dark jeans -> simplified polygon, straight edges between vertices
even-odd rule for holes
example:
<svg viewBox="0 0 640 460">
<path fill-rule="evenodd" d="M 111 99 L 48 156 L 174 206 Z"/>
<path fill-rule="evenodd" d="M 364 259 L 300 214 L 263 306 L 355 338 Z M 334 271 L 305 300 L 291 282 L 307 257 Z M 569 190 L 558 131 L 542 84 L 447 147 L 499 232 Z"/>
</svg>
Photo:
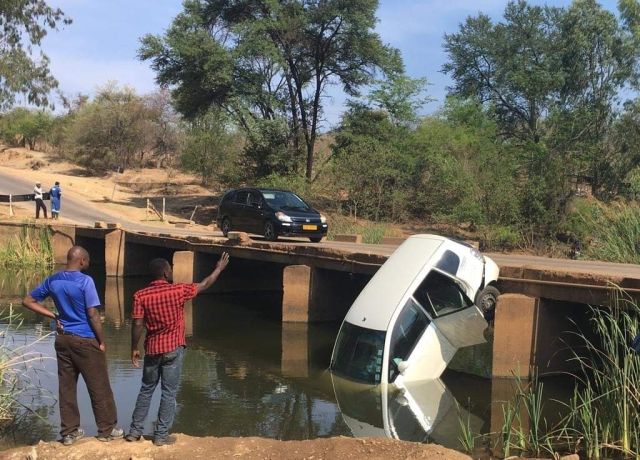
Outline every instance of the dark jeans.
<svg viewBox="0 0 640 460">
<path fill-rule="evenodd" d="M 143 435 L 144 423 L 148 413 L 152 396 L 159 382 L 161 382 L 161 398 L 156 426 L 154 432 L 154 438 L 163 438 L 167 436 L 172 425 L 176 411 L 176 398 L 179 387 L 185 348 L 181 346 L 170 352 L 144 356 L 142 383 L 132 417 L 132 421 L 129 433 L 135 436 Z"/>
<path fill-rule="evenodd" d="M 99 435 L 108 436 L 117 423 L 117 411 L 109 380 L 105 353 L 100 350 L 97 340 L 71 335 L 64 335 L 58 334 L 55 340 L 55 346 L 58 368 L 60 417 L 61 417 L 61 437 L 74 432 L 80 425 L 80 416 L 77 401 L 77 386 L 78 376 L 82 375 L 88 390 Z"/>
<path fill-rule="evenodd" d="M 44 214 L 44 219 L 48 218 L 47 213 L 47 208 L 42 199 L 37 199 L 35 200 L 36 204 L 36 218 L 39 218 L 40 214 L 40 209 L 42 209 Z"/>
</svg>

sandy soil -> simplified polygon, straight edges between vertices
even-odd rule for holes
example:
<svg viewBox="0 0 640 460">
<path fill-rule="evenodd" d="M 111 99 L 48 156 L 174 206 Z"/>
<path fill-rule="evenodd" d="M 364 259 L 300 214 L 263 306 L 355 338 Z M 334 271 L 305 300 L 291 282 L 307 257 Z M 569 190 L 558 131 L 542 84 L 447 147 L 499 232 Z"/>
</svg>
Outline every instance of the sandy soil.
<svg viewBox="0 0 640 460">
<path fill-rule="evenodd" d="M 374 459 L 387 460 L 420 459 L 441 460 L 445 459 L 460 460 L 471 459 L 468 455 L 436 445 L 413 443 L 388 439 L 370 438 L 353 439 L 344 437 L 326 438 L 307 441 L 280 441 L 269 439 L 252 437 L 246 438 L 220 438 L 208 437 L 200 438 L 179 434 L 177 443 L 171 446 L 156 447 L 149 441 L 131 443 L 121 440 L 104 443 L 92 438 L 80 440 L 70 448 L 56 442 L 40 443 L 35 446 L 18 448 L 0 453 L 0 458 L 8 460 L 30 460 L 45 459 L 49 460 L 104 459 L 114 460 L 127 459 L 214 459 L 275 459 L 282 460 L 305 459 Z"/>
</svg>

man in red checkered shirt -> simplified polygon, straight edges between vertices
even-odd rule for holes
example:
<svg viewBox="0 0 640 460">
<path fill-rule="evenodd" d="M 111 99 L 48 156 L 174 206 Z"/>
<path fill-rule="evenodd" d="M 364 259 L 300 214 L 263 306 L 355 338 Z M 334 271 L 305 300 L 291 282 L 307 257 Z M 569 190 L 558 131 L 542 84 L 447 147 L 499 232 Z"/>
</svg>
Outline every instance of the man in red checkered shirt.
<svg viewBox="0 0 640 460">
<path fill-rule="evenodd" d="M 129 434 L 124 438 L 128 441 L 136 441 L 141 439 L 145 420 L 148 413 L 151 399 L 156 387 L 161 380 L 161 400 L 154 432 L 153 443 L 158 446 L 175 443 L 175 437 L 169 435 L 176 410 L 176 397 L 180 381 L 183 357 L 186 344 L 185 337 L 184 304 L 212 285 L 228 265 L 229 257 L 227 253 L 223 253 L 212 273 L 199 283 L 173 283 L 173 274 L 171 266 L 166 259 L 154 259 L 149 266 L 154 279 L 149 286 L 138 291 L 134 295 L 132 335 L 132 362 L 134 367 L 140 367 L 140 353 L 138 346 L 144 328 L 146 329 L 145 348 L 142 383 L 133 414 Z"/>
</svg>

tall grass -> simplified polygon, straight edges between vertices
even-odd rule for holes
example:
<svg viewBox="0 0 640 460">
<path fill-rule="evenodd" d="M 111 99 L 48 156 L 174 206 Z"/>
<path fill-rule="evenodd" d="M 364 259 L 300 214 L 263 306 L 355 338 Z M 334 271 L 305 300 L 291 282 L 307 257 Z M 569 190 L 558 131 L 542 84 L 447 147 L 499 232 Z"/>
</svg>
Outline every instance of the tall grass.
<svg viewBox="0 0 640 460">
<path fill-rule="evenodd" d="M 590 258 L 607 261 L 627 263 L 640 264 L 640 206 L 635 203 L 617 203 L 607 206 L 600 204 L 580 203 L 576 210 L 578 218 L 574 219 L 573 226 L 579 229 L 576 233 L 582 233 L 582 239 L 589 243 L 586 248 L 587 254 Z"/>
<path fill-rule="evenodd" d="M 51 267 L 54 263 L 54 258 L 52 244 L 50 234 L 48 228 L 36 228 L 27 226 L 23 226 L 20 234 L 11 238 L 4 244 L 0 248 L 0 267 L 13 269 L 22 268 L 45 269 Z"/>
<path fill-rule="evenodd" d="M 591 458 L 604 458 L 613 455 L 640 458 L 639 432 L 640 428 L 640 354 L 634 352 L 629 345 L 639 329 L 640 307 L 620 291 L 617 299 L 611 309 L 600 309 L 592 308 L 592 326 L 595 333 L 595 338 L 580 332 L 576 333 L 586 353 L 575 353 L 574 359 L 579 364 L 580 370 L 579 378 L 581 383 L 576 389 L 569 405 L 570 412 L 564 424 L 577 443 L 581 443 L 586 454 Z"/>
<path fill-rule="evenodd" d="M 328 223 L 328 239 L 333 240 L 337 234 L 362 234 L 363 243 L 378 244 L 385 237 L 395 237 L 402 236 L 401 232 L 386 224 L 382 223 L 376 223 L 363 220 L 355 220 L 350 216 L 332 215 Z"/>
<path fill-rule="evenodd" d="M 46 338 L 48 334 L 32 342 L 16 347 L 10 332 L 20 328 L 23 319 L 14 310 L 12 304 L 0 312 L 0 320 L 3 324 L 0 334 L 0 430 L 9 429 L 15 423 L 20 408 L 32 412 L 32 408 L 26 407 L 19 402 L 19 398 L 22 393 L 30 389 L 33 385 L 27 376 L 28 369 L 32 368 L 35 362 L 39 362 L 43 359 L 39 353 L 32 352 L 29 348 L 37 342 Z"/>
<path fill-rule="evenodd" d="M 529 383 L 525 384 L 516 378 L 517 391 L 514 400 L 503 405 L 503 425 L 499 437 L 502 452 L 505 457 L 515 453 L 538 456 L 542 454 L 555 456 L 557 452 L 576 452 L 589 459 L 612 458 L 640 458 L 640 355 L 629 347 L 636 333 L 640 331 L 640 307 L 620 291 L 611 308 L 591 308 L 590 332 L 572 331 L 567 333 L 575 336 L 572 359 L 578 366 L 578 371 L 571 376 L 576 379 L 573 395 L 568 402 L 563 403 L 565 416 L 556 424 L 550 427 L 543 415 L 545 398 L 543 385 L 535 374 Z"/>
</svg>

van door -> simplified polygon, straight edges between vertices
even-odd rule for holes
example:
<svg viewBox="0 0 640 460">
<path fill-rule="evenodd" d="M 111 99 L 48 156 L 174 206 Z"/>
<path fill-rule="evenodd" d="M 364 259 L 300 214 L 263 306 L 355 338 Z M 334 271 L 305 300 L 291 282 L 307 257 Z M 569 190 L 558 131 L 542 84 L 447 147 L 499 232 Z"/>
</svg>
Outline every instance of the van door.
<svg viewBox="0 0 640 460">
<path fill-rule="evenodd" d="M 433 323 L 453 347 L 458 348 L 475 345 L 485 342 L 484 333 L 488 325 L 480 311 L 467 296 L 459 283 L 455 279 L 436 270 L 432 270 L 414 293 L 416 300 L 427 309 L 433 319 Z"/>
</svg>

